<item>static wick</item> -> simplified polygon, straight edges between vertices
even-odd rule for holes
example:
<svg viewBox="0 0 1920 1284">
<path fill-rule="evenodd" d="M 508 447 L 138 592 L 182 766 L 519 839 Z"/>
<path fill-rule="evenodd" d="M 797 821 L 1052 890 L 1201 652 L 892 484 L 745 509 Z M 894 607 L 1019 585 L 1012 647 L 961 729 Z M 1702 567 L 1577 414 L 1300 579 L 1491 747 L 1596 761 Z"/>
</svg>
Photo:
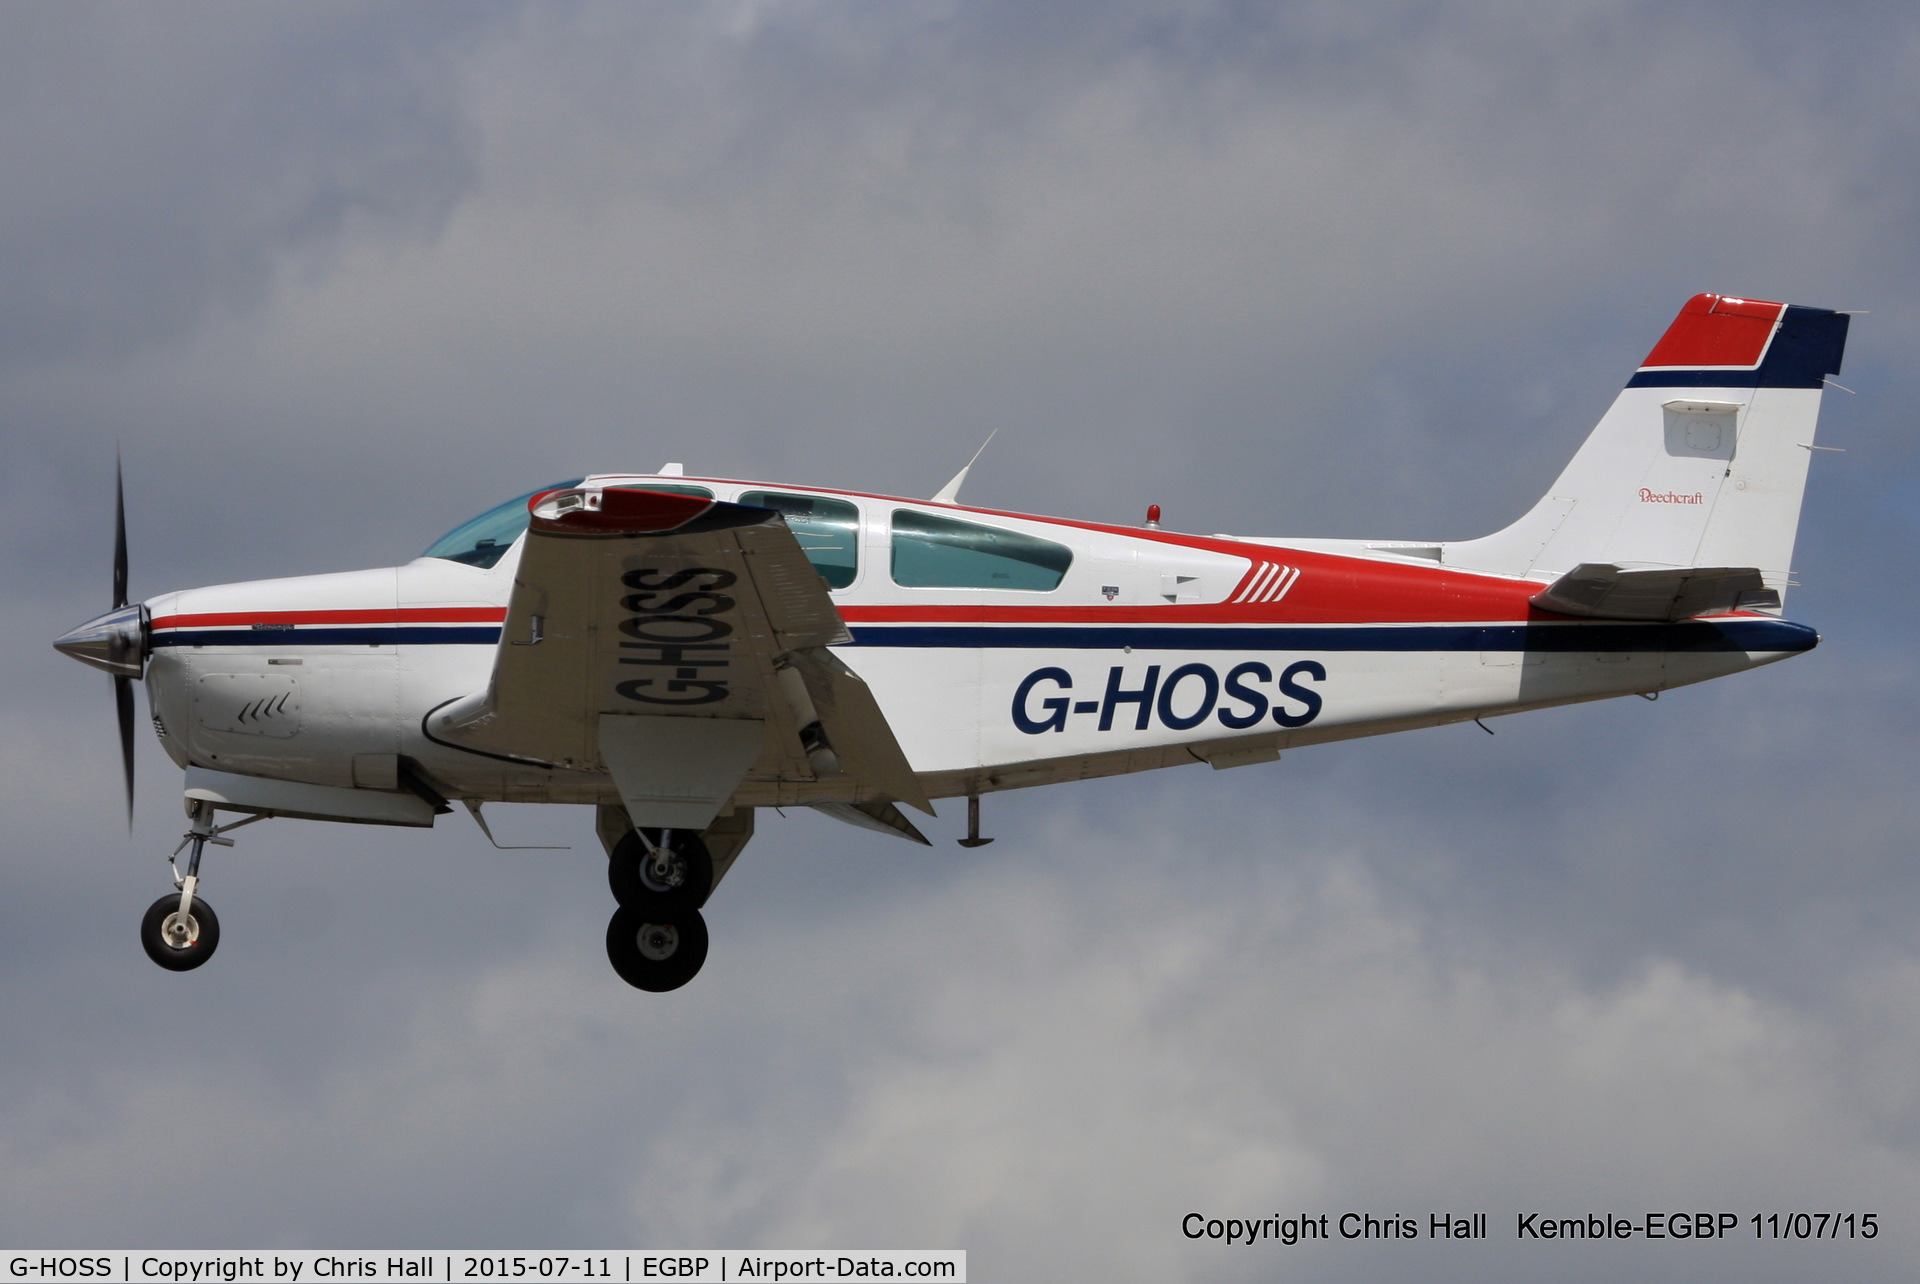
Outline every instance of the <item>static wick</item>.
<svg viewBox="0 0 1920 1284">
<path fill-rule="evenodd" d="M 1487 726 L 1479 717 L 1472 719 L 1481 729 L 1491 735 L 1495 734 L 1491 728 Z"/>
</svg>

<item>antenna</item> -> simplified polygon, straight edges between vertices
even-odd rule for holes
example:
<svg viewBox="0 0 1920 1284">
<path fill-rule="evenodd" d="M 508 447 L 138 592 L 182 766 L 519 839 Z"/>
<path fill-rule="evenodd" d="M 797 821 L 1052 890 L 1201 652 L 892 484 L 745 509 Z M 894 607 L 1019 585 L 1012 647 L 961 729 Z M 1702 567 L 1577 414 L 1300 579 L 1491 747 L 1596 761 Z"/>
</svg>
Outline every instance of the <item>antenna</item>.
<svg viewBox="0 0 1920 1284">
<path fill-rule="evenodd" d="M 943 487 L 932 498 L 932 502 L 953 504 L 957 503 L 960 489 L 967 477 L 971 467 L 980 457 L 997 432 L 997 428 L 990 432 L 988 437 L 964 467 Z"/>
</svg>

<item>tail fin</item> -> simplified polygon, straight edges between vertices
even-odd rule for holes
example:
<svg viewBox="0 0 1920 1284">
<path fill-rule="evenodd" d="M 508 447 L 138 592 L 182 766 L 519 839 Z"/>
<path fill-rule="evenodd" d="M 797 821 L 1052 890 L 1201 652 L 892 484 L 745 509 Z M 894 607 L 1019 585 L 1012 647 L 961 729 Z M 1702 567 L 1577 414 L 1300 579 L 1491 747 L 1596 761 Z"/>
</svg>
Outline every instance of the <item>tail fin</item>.
<svg viewBox="0 0 1920 1284">
<path fill-rule="evenodd" d="M 1752 603 L 1773 605 L 1784 595 L 1825 375 L 1839 373 L 1850 318 L 1844 313 L 1701 293 L 1688 302 L 1550 490 L 1523 518 L 1492 536 L 1445 545 L 1444 562 L 1468 568 L 1538 578 L 1559 576 L 1583 564 L 1608 564 L 1621 568 L 1719 567 L 1757 569 L 1766 588 Z"/>
</svg>

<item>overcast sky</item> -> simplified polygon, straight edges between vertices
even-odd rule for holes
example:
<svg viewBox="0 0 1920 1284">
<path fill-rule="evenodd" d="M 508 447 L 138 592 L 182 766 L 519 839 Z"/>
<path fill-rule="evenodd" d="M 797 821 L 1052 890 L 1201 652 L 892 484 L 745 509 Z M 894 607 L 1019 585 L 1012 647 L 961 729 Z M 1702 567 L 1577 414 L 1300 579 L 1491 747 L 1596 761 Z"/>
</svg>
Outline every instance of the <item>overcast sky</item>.
<svg viewBox="0 0 1920 1284">
<path fill-rule="evenodd" d="M 1920 11 L 1902 4 L 1004 2 L 651 5 L 59 5 L 0 2 L 0 570 L 16 627 L 0 686 L 7 887 L 0 908 L 0 1243 L 84 1246 L 965 1247 L 976 1280 L 1517 1279 L 1907 1277 L 1920 1250 L 1920 872 L 1915 871 L 1920 385 Z M 606 966 L 603 861 L 585 808 L 492 808 L 502 841 L 572 843 L 570 852 L 494 852 L 460 816 L 427 833 L 274 821 L 210 856 L 205 889 L 225 925 L 219 957 L 187 977 L 153 968 L 135 939 L 180 828 L 179 774 L 143 735 L 137 825 L 123 832 L 109 684 L 46 645 L 108 604 L 114 446 L 125 449 L 134 593 L 403 562 L 451 526 L 508 496 L 587 469 L 657 468 L 929 495 L 997 428 L 965 498 L 996 507 L 1133 523 L 1156 501 L 1177 530 L 1461 539 L 1505 525 L 1541 493 L 1682 302 L 1699 290 L 1865 310 L 1825 410 L 1804 515 L 1788 612 L 1825 635 L 1810 656 L 1698 689 L 1314 750 L 1228 773 L 1191 769 L 988 798 L 989 848 L 958 849 L 964 808 L 946 805 L 930 852 L 805 814 L 771 816 L 707 911 L 715 944 L 698 981 L 667 997 L 632 992 Z M 1516 1246 L 1515 1211 L 1879 1211 L 1873 1244 Z M 1190 1245 L 1182 1215 L 1489 1211 L 1497 1237 L 1484 1248 Z"/>
</svg>

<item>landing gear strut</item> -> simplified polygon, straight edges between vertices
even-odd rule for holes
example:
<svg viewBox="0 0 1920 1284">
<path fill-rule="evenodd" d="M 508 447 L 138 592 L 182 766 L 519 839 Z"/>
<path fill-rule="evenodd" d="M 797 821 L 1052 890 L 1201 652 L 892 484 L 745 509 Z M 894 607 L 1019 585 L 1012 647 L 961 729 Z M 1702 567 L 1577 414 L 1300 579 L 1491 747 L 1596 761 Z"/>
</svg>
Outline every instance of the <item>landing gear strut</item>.
<svg viewBox="0 0 1920 1284">
<path fill-rule="evenodd" d="M 200 864 L 206 843 L 232 847 L 233 839 L 223 837 L 224 832 L 265 818 L 257 815 L 219 828 L 213 824 L 215 811 L 212 802 L 192 800 L 189 805 L 189 830 L 173 854 L 176 859 L 181 851 L 191 845 L 185 876 L 174 865 L 177 893 L 164 896 L 150 906 L 141 924 L 141 941 L 146 952 L 157 965 L 172 971 L 190 971 L 207 962 L 217 948 L 220 934 L 219 921 L 209 905 L 196 896 Z"/>
</svg>

